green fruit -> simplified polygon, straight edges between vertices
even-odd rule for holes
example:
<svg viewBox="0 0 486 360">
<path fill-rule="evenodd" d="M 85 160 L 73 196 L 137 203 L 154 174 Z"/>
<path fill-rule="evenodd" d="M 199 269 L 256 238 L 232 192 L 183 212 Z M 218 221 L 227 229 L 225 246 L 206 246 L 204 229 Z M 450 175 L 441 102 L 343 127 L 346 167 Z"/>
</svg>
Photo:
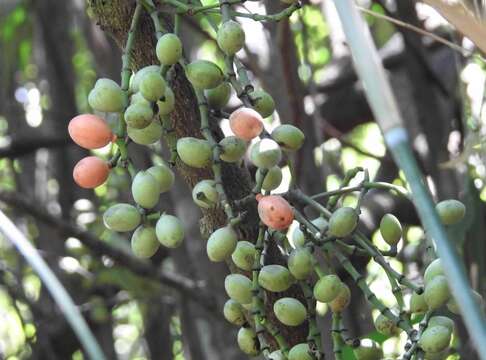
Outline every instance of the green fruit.
<svg viewBox="0 0 486 360">
<path fill-rule="evenodd" d="M 127 108 L 124 114 L 124 118 L 127 125 L 133 128 L 137 129 L 141 129 L 147 127 L 152 121 L 154 115 L 151 106 L 142 102 L 138 102 L 131 105 Z"/>
<path fill-rule="evenodd" d="M 258 275 L 258 282 L 260 286 L 269 291 L 274 292 L 281 292 L 286 290 L 293 284 L 293 279 L 288 269 L 281 265 L 271 264 L 273 265 L 267 265 L 262 267 Z"/>
<path fill-rule="evenodd" d="M 259 141 L 252 146 L 250 153 L 250 159 L 254 165 L 260 168 L 264 168 L 268 169 L 273 167 L 277 165 L 281 160 L 282 154 L 280 147 L 276 142 L 270 139 L 266 138 Z"/>
<path fill-rule="evenodd" d="M 111 230 L 119 232 L 126 232 L 134 230 L 141 222 L 141 216 L 137 208 L 132 205 L 124 203 L 121 203 L 110 206 L 105 212 L 103 216 L 103 221 L 106 227 Z"/>
<path fill-rule="evenodd" d="M 311 221 L 312 225 L 313 224 L 318 228 L 321 233 L 329 224 L 326 219 L 325 219 L 322 217 L 318 217 Z"/>
<path fill-rule="evenodd" d="M 390 214 L 385 214 L 381 220 L 380 225 L 380 232 L 383 238 L 386 243 L 392 246 L 396 245 L 400 240 L 402 236 L 402 227 L 398 219 L 394 215 Z"/>
<path fill-rule="evenodd" d="M 443 305 L 447 303 L 451 296 L 447 280 L 445 276 L 439 275 L 428 282 L 425 287 L 424 296 L 426 302 L 429 310 L 433 310 L 437 309 Z"/>
<path fill-rule="evenodd" d="M 176 248 L 181 245 L 185 233 L 183 225 L 181 221 L 176 217 L 172 215 L 164 214 L 163 213 L 157 222 L 156 227 L 156 235 L 159 242 L 164 246 L 168 248 Z"/>
<path fill-rule="evenodd" d="M 454 225 L 460 221 L 464 218 L 466 209 L 464 204 L 458 200 L 452 199 L 448 199 L 450 200 L 445 200 L 440 202 L 436 205 L 436 209 L 441 220 L 444 225 Z"/>
<path fill-rule="evenodd" d="M 105 78 L 101 78 L 96 81 L 94 88 L 90 92 L 88 96 L 88 102 L 91 107 L 96 110 L 102 112 L 122 112 L 125 105 L 124 95 L 123 92 L 118 84 L 114 81 L 110 79 Z"/>
<path fill-rule="evenodd" d="M 146 171 L 139 171 L 133 179 L 131 188 L 134 201 L 141 206 L 148 209 L 152 208 L 158 203 L 160 191 L 160 187 L 155 177 Z"/>
<path fill-rule="evenodd" d="M 237 244 L 238 238 L 237 234 L 232 227 L 229 225 L 218 229 L 211 234 L 207 242 L 207 254 L 210 260 L 214 262 L 224 261 L 229 258 L 235 249 Z"/>
<path fill-rule="evenodd" d="M 313 294 L 315 299 L 320 302 L 327 303 L 332 301 L 341 293 L 341 288 L 343 284 L 337 275 L 331 274 L 332 275 L 327 275 L 320 278 L 315 285 L 313 290 Z"/>
<path fill-rule="evenodd" d="M 275 315 L 279 321 L 285 325 L 290 326 L 297 326 L 303 323 L 306 319 L 307 315 L 307 311 L 305 306 L 301 302 L 294 298 L 286 297 L 280 299 L 275 302 L 273 308 Z"/>
<path fill-rule="evenodd" d="M 127 133 L 130 138 L 136 143 L 142 145 L 149 145 L 159 141 L 162 136 L 163 130 L 159 120 L 153 120 L 148 126 L 142 129 L 137 129 L 127 126 Z"/>
<path fill-rule="evenodd" d="M 449 351 L 446 347 L 446 349 L 440 352 L 434 353 L 425 353 L 425 355 L 424 359 L 427 360 L 444 360 L 448 358 L 449 354 Z"/>
<path fill-rule="evenodd" d="M 444 272 L 441 263 L 440 259 L 436 259 L 430 263 L 427 267 L 424 274 L 424 281 L 426 284 L 432 280 L 435 277 L 439 275 L 444 275 Z"/>
<path fill-rule="evenodd" d="M 346 284 L 342 283 L 341 289 L 337 297 L 328 304 L 331 309 L 331 311 L 336 313 L 341 312 L 349 305 L 351 298 L 351 293 L 349 288 Z"/>
<path fill-rule="evenodd" d="M 159 244 L 156 237 L 155 228 L 142 225 L 135 230 L 132 236 L 131 241 L 131 245 L 132 251 L 136 257 L 143 258 L 149 258 L 155 254 L 159 248 Z"/>
<path fill-rule="evenodd" d="M 259 353 L 259 345 L 256 334 L 252 329 L 243 327 L 238 331 L 237 338 L 237 342 L 240 349 L 246 354 L 250 356 L 257 356 Z"/>
<path fill-rule="evenodd" d="M 160 66 L 156 65 L 151 65 L 143 68 L 136 72 L 131 78 L 130 88 L 132 92 L 132 93 L 136 93 L 140 90 L 139 88 L 140 82 L 143 76 L 148 73 L 151 72 L 160 73 Z"/>
<path fill-rule="evenodd" d="M 303 132 L 295 126 L 287 124 L 284 124 L 277 127 L 272 131 L 271 135 L 274 140 L 285 150 L 290 151 L 296 151 L 304 144 L 305 136 Z"/>
<path fill-rule="evenodd" d="M 208 105 L 212 108 L 217 109 L 221 109 L 226 106 L 230 98 L 231 94 L 231 86 L 229 82 L 224 82 L 212 89 L 208 89 L 204 91 Z"/>
<path fill-rule="evenodd" d="M 283 176 L 282 174 L 282 170 L 277 166 L 273 166 L 275 167 L 270 168 L 265 176 L 263 180 L 262 187 L 263 190 L 270 191 L 275 189 L 279 186 L 282 181 Z M 262 171 L 259 167 L 256 173 L 256 180 L 257 182 L 261 181 L 262 173 Z"/>
<path fill-rule="evenodd" d="M 246 319 L 244 315 L 244 311 L 242 305 L 235 301 L 231 299 L 228 299 L 224 305 L 223 312 L 225 319 L 232 324 L 239 326 L 243 325 L 246 321 Z"/>
<path fill-rule="evenodd" d="M 148 72 L 142 76 L 140 80 L 139 86 L 140 92 L 145 99 L 149 101 L 154 102 L 158 100 L 164 96 L 166 87 L 165 81 L 161 74 L 157 72 Z"/>
<path fill-rule="evenodd" d="M 239 241 L 237 244 L 235 249 L 231 256 L 233 261 L 238 268 L 243 270 L 248 271 L 252 270 L 254 262 L 255 254 L 256 252 L 254 244 L 247 241 Z"/>
<path fill-rule="evenodd" d="M 288 356 L 288 360 L 313 360 L 314 358 L 309 353 L 309 347 L 307 343 L 301 343 L 292 347 L 289 352 Z"/>
<path fill-rule="evenodd" d="M 250 279 L 243 275 L 239 274 L 231 274 L 226 276 L 224 285 L 227 293 L 230 298 L 242 304 L 248 304 L 252 302 L 252 283 Z"/>
<path fill-rule="evenodd" d="M 454 321 L 451 319 L 445 316 L 434 316 L 429 319 L 429 321 L 427 327 L 442 326 L 446 327 L 450 332 L 451 334 L 454 330 Z"/>
<path fill-rule="evenodd" d="M 208 141 L 201 139 L 191 137 L 179 138 L 176 145 L 177 151 L 180 158 L 186 165 L 197 168 L 203 168 L 210 164 L 212 157 L 212 150 L 210 145 Z"/>
<path fill-rule="evenodd" d="M 399 330 L 399 329 L 393 321 L 382 314 L 379 314 L 375 320 L 374 323 L 376 330 L 382 334 L 386 335 L 387 336 L 392 336 L 397 334 Z"/>
<path fill-rule="evenodd" d="M 182 44 L 178 36 L 171 33 L 167 33 L 159 38 L 156 47 L 156 55 L 158 59 L 162 65 L 172 65 L 177 63 L 182 56 Z"/>
<path fill-rule="evenodd" d="M 357 360 L 382 360 L 383 358 L 383 352 L 381 348 L 380 348 L 378 344 L 372 341 L 367 341 L 366 344 L 362 344 L 358 347 L 353 350 L 353 352 Z"/>
<path fill-rule="evenodd" d="M 285 358 L 280 350 L 276 350 L 269 354 L 268 360 L 283 360 L 287 359 Z"/>
<path fill-rule="evenodd" d="M 233 20 L 228 20 L 222 24 L 218 30 L 217 35 L 217 41 L 218 45 L 223 52 L 227 55 L 233 55 L 237 52 L 244 46 L 245 40 L 245 34 L 240 24 Z"/>
<path fill-rule="evenodd" d="M 253 102 L 253 108 L 264 118 L 268 117 L 274 113 L 275 109 L 275 103 L 273 99 L 270 94 L 263 90 L 256 90 L 250 93 L 250 97 Z"/>
<path fill-rule="evenodd" d="M 453 313 L 459 315 L 461 314 L 459 306 L 458 306 L 456 301 L 452 296 L 451 298 L 447 304 L 447 308 Z M 483 299 L 481 295 L 477 292 L 473 290 L 472 289 L 472 294 L 476 301 L 479 307 L 482 308 L 483 306 Z"/>
<path fill-rule="evenodd" d="M 221 160 L 228 162 L 238 162 L 244 155 L 246 151 L 246 142 L 243 140 L 234 136 L 228 136 L 224 138 L 219 142 L 221 151 L 220 156 Z"/>
<path fill-rule="evenodd" d="M 174 110 L 175 106 L 175 97 L 173 92 L 172 89 L 167 86 L 166 85 L 165 92 L 165 93 L 163 97 L 157 101 L 158 111 L 159 115 L 167 115 L 169 114 Z"/>
<path fill-rule="evenodd" d="M 157 165 L 151 167 L 146 171 L 149 173 L 157 180 L 160 189 L 160 193 L 163 193 L 169 190 L 172 186 L 174 182 L 175 178 L 173 171 L 165 164 Z"/>
<path fill-rule="evenodd" d="M 305 243 L 305 239 L 306 241 L 304 234 L 300 228 L 298 227 L 296 227 L 293 231 L 291 236 L 292 242 L 295 248 L 303 247 Z"/>
<path fill-rule="evenodd" d="M 151 106 L 151 103 L 144 98 L 140 92 L 137 92 L 132 95 L 130 99 L 130 104 L 134 104 L 139 103 L 149 106 Z"/>
<path fill-rule="evenodd" d="M 350 207 L 343 207 L 336 210 L 332 215 L 329 221 L 329 233 L 331 236 L 340 237 L 340 238 L 345 237 L 349 235 L 353 232 L 357 225 L 359 219 L 356 210 Z"/>
<path fill-rule="evenodd" d="M 214 180 L 202 180 L 195 185 L 192 191 L 192 196 L 193 200 L 199 207 L 208 209 L 213 207 L 217 205 L 219 197 L 219 195 L 216 189 L 216 184 Z"/>
<path fill-rule="evenodd" d="M 216 87 L 222 83 L 224 79 L 224 74 L 218 66 L 212 62 L 204 60 L 196 60 L 186 66 L 186 75 L 189 80 L 193 86 L 199 89 L 211 89 Z"/>
<path fill-rule="evenodd" d="M 423 313 L 427 311 L 428 309 L 427 303 L 425 302 L 425 298 L 424 293 L 420 294 L 413 292 L 410 299 L 410 312 L 413 313 Z"/>
<path fill-rule="evenodd" d="M 313 260 L 312 255 L 308 249 L 303 247 L 292 250 L 288 258 L 288 268 L 290 272 L 295 278 L 299 280 L 303 280 L 309 277 L 313 270 Z"/>
<path fill-rule="evenodd" d="M 419 340 L 419 344 L 424 351 L 428 353 L 437 353 L 442 351 L 446 349 L 449 345 L 451 338 L 451 333 L 448 328 L 438 325 L 440 326 L 428 327 L 423 333 Z"/>
</svg>

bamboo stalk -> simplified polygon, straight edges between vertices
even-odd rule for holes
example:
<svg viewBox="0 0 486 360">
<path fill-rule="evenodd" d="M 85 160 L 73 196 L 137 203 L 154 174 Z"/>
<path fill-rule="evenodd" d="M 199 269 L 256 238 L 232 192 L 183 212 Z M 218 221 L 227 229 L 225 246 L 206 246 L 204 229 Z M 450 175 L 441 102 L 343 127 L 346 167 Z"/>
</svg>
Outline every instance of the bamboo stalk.
<svg viewBox="0 0 486 360">
<path fill-rule="evenodd" d="M 54 273 L 49 267 L 39 253 L 24 235 L 6 215 L 0 209 L 0 231 L 17 249 L 20 253 L 32 267 L 35 272 L 37 273 L 57 304 L 80 341 L 90 359 L 95 360 L 104 360 L 106 359 L 96 339 L 81 314 L 79 310 L 68 293 Z"/>
<path fill-rule="evenodd" d="M 467 328 L 481 359 L 486 360 L 486 323 L 472 295 L 463 266 L 438 217 L 432 200 L 412 152 L 406 131 L 403 127 L 400 113 L 387 78 L 368 29 L 352 0 L 337 0 L 335 4 L 354 59 L 354 64 L 366 90 L 366 95 L 378 123 L 383 133 L 388 147 L 391 151 L 399 167 L 403 170 L 412 191 L 414 202 L 422 222 L 426 231 L 436 244 L 438 253 L 443 265 L 444 271 L 452 291 L 459 306 Z"/>
</svg>

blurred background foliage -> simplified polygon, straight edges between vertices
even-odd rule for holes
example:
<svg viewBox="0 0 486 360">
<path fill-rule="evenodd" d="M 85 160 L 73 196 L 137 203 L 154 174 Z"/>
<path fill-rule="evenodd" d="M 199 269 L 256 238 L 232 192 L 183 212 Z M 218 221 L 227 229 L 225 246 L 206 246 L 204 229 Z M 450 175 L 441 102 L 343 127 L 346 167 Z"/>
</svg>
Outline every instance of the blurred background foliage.
<svg viewBox="0 0 486 360">
<path fill-rule="evenodd" d="M 198 226 L 200 211 L 192 202 L 189 191 L 181 180 L 161 201 L 163 208 L 180 216 L 188 230 L 185 246 L 170 253 L 161 249 L 151 261 L 148 273 L 128 255 L 128 238 L 104 229 L 100 214 L 112 203 L 129 199 L 129 179 L 123 171 L 112 171 L 108 182 L 93 192 L 76 188 L 71 178 L 71 169 L 84 152 L 71 144 L 66 131 L 68 121 L 77 113 L 88 112 L 87 95 L 97 77 L 109 77 L 119 81 L 121 53 L 111 38 L 94 24 L 83 0 L 4 0 L 0 2 L 0 205 L 35 245 L 74 298 L 110 359 L 245 359 L 235 344 L 235 329 L 192 299 L 171 288 L 157 277 L 159 270 L 193 280 L 215 294 L 217 312 L 226 298 L 221 283 L 228 269 L 208 264 Z M 466 264 L 473 287 L 486 296 L 485 245 L 486 158 L 483 102 L 485 92 L 486 68 L 480 53 L 429 6 L 415 1 L 359 1 L 388 71 L 420 163 L 436 199 L 459 198 L 468 206 L 466 220 L 450 230 Z M 307 134 L 306 146 L 296 156 L 298 184 L 310 194 L 338 188 L 346 170 L 359 166 L 368 168 L 373 179 L 407 185 L 389 156 L 356 77 L 331 0 L 304 1 L 304 8 L 278 24 L 241 20 L 248 38 L 240 59 L 250 70 L 253 82 L 270 93 L 276 100 L 277 114 L 265 122 L 269 130 L 281 123 L 292 123 L 302 128 Z M 10 244 L 0 235 L 0 357 L 6 359 L 84 359 L 79 343 L 36 276 Z M 384 212 L 395 213 L 406 226 L 406 235 L 392 266 L 419 281 L 421 271 L 433 257 L 433 247 L 426 240 L 412 205 L 381 191 L 371 191 L 364 204 L 363 229 L 380 248 L 385 244 L 375 229 Z M 183 18 L 182 35 L 187 57 L 211 59 L 224 64 L 206 17 L 187 17 Z M 369 337 L 384 344 L 385 353 L 392 358 L 404 344 L 404 338 L 385 338 L 373 329 L 368 306 L 353 284 L 353 302 L 344 319 L 352 336 Z M 394 306 L 383 272 L 376 264 L 360 261 L 355 265 L 367 270 L 370 287 L 388 306 Z M 140 168 L 163 160 L 168 151 L 161 143 L 150 148 L 131 145 L 130 153 Z M 459 326 L 454 338 L 455 351 L 448 359 L 472 359 L 476 358 L 463 326 Z M 272 14 L 283 5 L 275 1 L 245 2 L 246 11 Z M 383 17 L 391 17 L 446 39 L 464 50 L 460 51 Z M 330 321 L 324 305 L 318 304 L 320 327 L 330 329 Z M 329 331 L 322 331 L 327 358 L 332 358 Z M 110 147 L 95 152 L 100 156 L 110 157 Z M 239 105 L 234 96 L 228 110 Z M 345 359 L 353 359 L 352 351 L 346 350 Z M 353 195 L 344 200 L 353 204 Z M 94 235 L 95 242 L 85 240 Z"/>
</svg>

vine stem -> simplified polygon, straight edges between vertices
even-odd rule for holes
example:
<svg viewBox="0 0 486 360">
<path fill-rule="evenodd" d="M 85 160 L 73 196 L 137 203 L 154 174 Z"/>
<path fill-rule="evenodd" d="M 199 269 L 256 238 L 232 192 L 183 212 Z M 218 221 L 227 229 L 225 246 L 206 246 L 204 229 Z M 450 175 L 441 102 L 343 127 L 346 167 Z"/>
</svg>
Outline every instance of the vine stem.
<svg viewBox="0 0 486 360">
<path fill-rule="evenodd" d="M 332 316 L 332 328 L 331 328 L 333 344 L 333 351 L 336 360 L 341 360 L 343 359 L 342 352 L 342 348 L 344 344 L 341 335 L 341 315 L 338 313 L 333 313 Z"/>
<path fill-rule="evenodd" d="M 368 189 L 378 189 L 394 191 L 409 200 L 411 200 L 410 194 L 403 187 L 392 184 L 381 182 L 363 182 L 362 184 L 355 186 L 351 186 L 343 187 L 339 189 L 320 193 L 311 196 L 312 199 L 325 198 L 330 197 L 336 195 L 340 195 L 352 192 L 361 191 L 363 188 Z"/>
</svg>

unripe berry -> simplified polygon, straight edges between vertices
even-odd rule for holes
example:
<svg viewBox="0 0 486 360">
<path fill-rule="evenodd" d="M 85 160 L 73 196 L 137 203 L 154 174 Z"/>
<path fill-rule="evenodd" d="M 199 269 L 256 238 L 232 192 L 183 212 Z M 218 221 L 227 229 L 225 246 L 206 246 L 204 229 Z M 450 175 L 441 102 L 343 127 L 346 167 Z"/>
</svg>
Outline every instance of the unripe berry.
<svg viewBox="0 0 486 360">
<path fill-rule="evenodd" d="M 447 347 L 446 349 L 440 352 L 432 353 L 425 353 L 424 360 L 446 360 L 449 356 L 449 351 Z"/>
<path fill-rule="evenodd" d="M 277 127 L 272 131 L 271 136 L 284 150 L 289 151 L 297 151 L 303 144 L 305 140 L 305 136 L 303 132 L 298 128 L 292 125 L 284 124 Z"/>
<path fill-rule="evenodd" d="M 114 81 L 106 78 L 102 78 L 97 80 L 94 87 L 90 92 L 88 96 L 88 102 L 91 107 L 96 110 L 102 112 L 121 112 L 125 106 L 125 102 L 123 92 L 118 84 Z"/>
<path fill-rule="evenodd" d="M 374 324 L 377 331 L 387 336 L 391 336 L 396 335 L 399 331 L 399 329 L 393 321 L 382 314 L 379 314 L 374 321 Z"/>
<path fill-rule="evenodd" d="M 149 101 L 154 102 L 158 100 L 163 97 L 165 93 L 166 85 L 165 80 L 159 72 L 148 72 L 142 76 L 140 80 L 139 86 L 140 92 L 144 98 Z"/>
<path fill-rule="evenodd" d="M 281 184 L 283 176 L 282 171 L 278 166 L 273 166 L 275 167 L 270 168 L 264 178 L 262 184 L 262 189 L 268 191 L 274 190 L 275 189 Z M 261 179 L 262 175 L 262 170 L 258 167 L 256 174 L 256 180 L 258 183 Z"/>
<path fill-rule="evenodd" d="M 127 126 L 127 134 L 130 138 L 132 140 L 136 143 L 142 145 L 149 145 L 159 141 L 161 137 L 163 132 L 163 128 L 158 120 L 153 120 L 148 126 L 142 129 L 137 129 Z"/>
<path fill-rule="evenodd" d="M 218 30 L 217 35 L 217 41 L 218 45 L 223 52 L 227 55 L 233 55 L 237 52 L 244 46 L 245 40 L 245 35 L 244 31 L 239 23 L 233 20 L 228 20 L 222 24 Z"/>
<path fill-rule="evenodd" d="M 149 258 L 154 255 L 157 251 L 159 247 L 156 236 L 154 227 L 152 227 L 141 225 L 135 231 L 132 236 L 131 241 L 131 245 L 132 251 L 136 257 L 143 258 Z"/>
<path fill-rule="evenodd" d="M 413 292 L 410 299 L 410 305 L 409 305 L 411 314 L 412 313 L 423 313 L 427 311 L 428 309 L 427 303 L 425 302 L 425 298 L 424 293 L 420 294 Z"/>
<path fill-rule="evenodd" d="M 219 145 L 221 149 L 220 156 L 221 160 L 228 162 L 238 162 L 244 155 L 246 151 L 246 143 L 244 140 L 240 139 L 235 136 L 228 136 L 219 141 Z"/>
<path fill-rule="evenodd" d="M 307 279 L 312 272 L 313 266 L 312 255 L 308 249 L 303 247 L 292 250 L 288 258 L 288 267 L 290 272 L 296 279 L 301 280 Z"/>
<path fill-rule="evenodd" d="M 288 356 L 288 360 L 313 360 L 314 358 L 309 353 L 309 347 L 307 343 L 301 343 L 292 347 L 289 352 Z"/>
<path fill-rule="evenodd" d="M 299 248 L 304 246 L 305 244 L 305 239 L 306 241 L 304 234 L 300 229 L 299 227 L 295 227 L 291 235 L 291 237 L 292 243 L 295 248 Z"/>
<path fill-rule="evenodd" d="M 195 88 L 202 89 L 211 89 L 216 87 L 222 83 L 224 79 L 224 74 L 218 66 L 212 62 L 204 60 L 196 60 L 186 66 L 186 75 L 189 80 Z"/>
<path fill-rule="evenodd" d="M 274 113 L 275 109 L 275 103 L 272 97 L 266 91 L 262 90 L 256 90 L 250 93 L 250 97 L 253 101 L 253 108 L 264 118 L 268 117 Z"/>
<path fill-rule="evenodd" d="M 432 327 L 428 327 L 422 334 L 419 340 L 419 343 L 422 349 L 426 352 L 437 353 L 442 351 L 448 347 L 451 339 L 451 333 L 447 327 L 441 326 L 436 326 Z"/>
<path fill-rule="evenodd" d="M 138 71 L 131 77 L 130 88 L 132 93 L 137 93 L 141 95 L 139 92 L 140 90 L 140 82 L 144 75 L 150 72 L 159 73 L 160 73 L 160 66 L 156 65 L 150 65 L 143 68 Z M 142 97 L 144 99 L 147 101 L 146 99 Z"/>
<path fill-rule="evenodd" d="M 392 246 L 398 244 L 402 236 L 402 227 L 398 219 L 394 215 L 390 214 L 385 214 L 381 220 L 380 225 L 380 232 L 383 238 L 386 243 Z"/>
<path fill-rule="evenodd" d="M 267 196 L 263 196 L 260 200 L 258 204 L 258 213 L 261 220 L 264 224 L 273 229 L 278 230 L 283 230 L 288 228 L 292 222 L 294 217 L 293 215 L 293 211 L 289 203 L 282 197 L 278 195 L 271 195 Z"/>
<path fill-rule="evenodd" d="M 448 199 L 450 200 L 445 200 L 440 202 L 436 205 L 436 209 L 441 220 L 444 225 L 454 225 L 460 221 L 464 218 L 466 209 L 463 203 L 457 200 L 453 199 Z"/>
<path fill-rule="evenodd" d="M 73 170 L 73 177 L 75 181 L 80 187 L 89 189 L 94 188 L 101 185 L 105 182 L 108 177 L 110 170 L 107 163 L 103 160 L 94 156 L 89 156 L 80 160 L 75 166 Z"/>
<path fill-rule="evenodd" d="M 332 215 L 329 221 L 329 234 L 332 236 L 340 237 L 345 237 L 349 235 L 353 232 L 357 225 L 359 219 L 356 210 L 350 207 L 343 207 L 336 210 Z"/>
<path fill-rule="evenodd" d="M 234 229 L 229 225 L 218 229 L 211 234 L 207 242 L 207 254 L 210 260 L 214 262 L 224 261 L 229 258 L 235 249 L 238 239 L 237 235 Z"/>
<path fill-rule="evenodd" d="M 424 297 L 427 304 L 429 310 L 434 310 L 447 303 L 450 298 L 450 292 L 446 277 L 445 276 L 439 275 L 428 282 L 425 287 L 424 293 Z"/>
<path fill-rule="evenodd" d="M 126 109 L 124 116 L 125 122 L 128 124 L 126 125 L 136 129 L 141 129 L 147 127 L 152 121 L 154 115 L 152 109 L 149 104 L 144 104 L 143 102 L 139 102 L 131 105 Z"/>
<path fill-rule="evenodd" d="M 254 244 L 247 241 L 238 241 L 235 249 L 231 256 L 233 261 L 238 268 L 247 271 L 251 271 L 253 267 L 255 254 L 256 252 Z"/>
<path fill-rule="evenodd" d="M 243 305 L 251 303 L 252 299 L 252 283 L 250 279 L 243 275 L 239 274 L 231 274 L 226 276 L 224 285 L 226 292 L 230 298 L 234 300 Z"/>
<path fill-rule="evenodd" d="M 266 138 L 259 141 L 254 144 L 251 148 L 250 155 L 250 159 L 254 165 L 260 168 L 264 168 L 268 169 L 279 164 L 282 156 L 282 153 L 279 145 L 274 141 L 270 139 Z"/>
<path fill-rule="evenodd" d="M 160 189 L 160 193 L 168 192 L 172 186 L 174 182 L 175 178 L 173 171 L 165 164 L 157 165 L 151 167 L 146 171 L 150 174 L 157 180 Z"/>
<path fill-rule="evenodd" d="M 90 114 L 82 114 L 75 117 L 69 122 L 68 129 L 69 135 L 76 144 L 86 149 L 97 149 L 106 146 L 113 138 L 113 134 L 107 123 L 100 117 Z"/>
<path fill-rule="evenodd" d="M 435 277 L 439 275 L 444 275 L 444 272 L 441 263 L 440 259 L 436 259 L 430 263 L 427 267 L 424 274 L 424 281 L 426 284 L 432 280 Z"/>
<path fill-rule="evenodd" d="M 158 203 L 160 191 L 160 187 L 155 177 L 152 176 L 149 172 L 145 171 L 139 171 L 135 176 L 132 181 L 132 187 L 131 185 L 132 194 L 134 201 L 141 206 L 148 209 L 152 208 Z"/>
<path fill-rule="evenodd" d="M 274 264 L 268 265 L 262 267 L 258 275 L 258 282 L 261 287 L 269 291 L 274 292 L 282 292 L 288 289 L 293 283 L 293 279 L 288 269 L 281 265 Z"/>
<path fill-rule="evenodd" d="M 454 321 L 451 319 L 445 316 L 432 316 L 429 320 L 427 327 L 442 326 L 446 327 L 450 331 L 451 335 L 454 330 Z"/>
<path fill-rule="evenodd" d="M 307 315 L 307 311 L 305 306 L 298 300 L 294 298 L 286 297 L 280 299 L 275 302 L 273 308 L 275 315 L 279 321 L 285 325 L 290 326 L 297 326 L 303 323 L 306 319 Z"/>
<path fill-rule="evenodd" d="M 256 137 L 260 135 L 264 128 L 263 123 L 263 119 L 261 115 L 254 110 L 250 108 L 242 107 L 232 112 L 229 118 L 230 127 L 235 136 L 245 141 L 249 141 Z"/>
<path fill-rule="evenodd" d="M 122 203 L 117 204 L 113 205 L 106 210 L 103 215 L 103 221 L 106 227 L 111 230 L 119 232 L 126 232 L 134 230 L 141 222 L 141 216 L 137 208 L 130 204 Z"/>
<path fill-rule="evenodd" d="M 244 311 L 242 305 L 235 301 L 231 299 L 228 299 L 224 305 L 223 312 L 225 319 L 232 324 L 239 326 L 242 326 L 246 321 L 244 314 Z"/>
<path fill-rule="evenodd" d="M 157 222 L 156 227 L 156 232 L 157 240 L 164 246 L 168 248 L 176 248 L 180 246 L 184 238 L 185 233 L 183 225 L 181 221 L 175 216 L 166 214 L 162 214 Z"/>
<path fill-rule="evenodd" d="M 158 113 L 160 115 L 167 115 L 171 113 L 174 110 L 175 106 L 175 97 L 174 93 L 170 87 L 166 86 L 165 91 L 165 93 L 163 97 L 157 101 Z"/>
<path fill-rule="evenodd" d="M 314 287 L 313 292 L 314 297 L 317 301 L 325 303 L 331 302 L 333 300 L 340 294 L 341 288 L 343 284 L 337 275 L 332 274 L 324 276 L 318 280 Z"/>
<path fill-rule="evenodd" d="M 349 305 L 351 298 L 351 293 L 349 288 L 346 284 L 342 283 L 341 289 L 337 297 L 328 304 L 331 309 L 331 311 L 336 313 L 341 312 Z"/>
<path fill-rule="evenodd" d="M 218 193 L 216 189 L 216 182 L 213 180 L 202 180 L 195 185 L 192 192 L 192 196 L 193 200 L 199 207 L 208 209 L 214 207 L 218 202 L 219 197 Z"/>
<path fill-rule="evenodd" d="M 179 138 L 176 145 L 177 151 L 180 158 L 186 165 L 197 168 L 203 168 L 209 165 L 211 161 L 212 157 L 212 150 L 210 145 L 208 141 L 201 139 L 191 137 Z"/>
<path fill-rule="evenodd" d="M 383 358 L 383 352 L 381 348 L 380 348 L 378 344 L 372 341 L 368 341 L 364 342 L 362 340 L 362 344 L 358 347 L 353 350 L 353 352 L 357 360 L 382 360 Z"/>
<path fill-rule="evenodd" d="M 237 335 L 237 342 L 240 349 L 246 354 L 250 356 L 257 356 L 259 353 L 259 346 L 257 337 L 255 333 L 252 329 L 248 328 L 242 327 L 239 331 Z"/>
<path fill-rule="evenodd" d="M 159 38 L 156 47 L 156 54 L 158 59 L 162 65 L 172 65 L 177 63 L 182 56 L 182 44 L 178 36 L 172 33 L 167 33 Z"/>
<path fill-rule="evenodd" d="M 209 106 L 215 109 L 221 109 L 226 106 L 230 98 L 231 94 L 231 86 L 229 82 L 224 82 L 212 89 L 208 89 L 204 91 L 205 96 Z"/>
<path fill-rule="evenodd" d="M 146 100 L 140 92 L 137 92 L 133 94 L 130 99 L 130 104 L 142 103 L 142 104 L 150 106 L 152 104 L 147 100 Z"/>
</svg>

